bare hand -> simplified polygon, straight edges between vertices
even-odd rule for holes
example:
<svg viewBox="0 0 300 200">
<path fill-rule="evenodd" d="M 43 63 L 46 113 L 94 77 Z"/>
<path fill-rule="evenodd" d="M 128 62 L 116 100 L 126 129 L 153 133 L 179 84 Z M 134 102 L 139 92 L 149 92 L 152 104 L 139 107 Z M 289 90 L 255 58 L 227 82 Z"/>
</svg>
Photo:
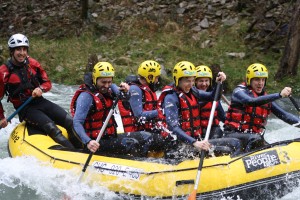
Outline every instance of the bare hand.
<svg viewBox="0 0 300 200">
<path fill-rule="evenodd" d="M 284 98 L 290 96 L 292 92 L 292 89 L 289 87 L 285 87 L 280 93 L 281 97 Z"/>
<path fill-rule="evenodd" d="M 38 97 L 42 96 L 42 92 L 41 88 L 38 87 L 34 89 L 32 93 L 32 97 Z"/>
<path fill-rule="evenodd" d="M 94 140 L 91 140 L 87 145 L 87 147 L 90 151 L 94 153 L 99 149 L 100 145 L 99 143 Z"/>
<path fill-rule="evenodd" d="M 219 72 L 217 78 L 216 77 L 216 82 L 222 82 L 226 80 L 226 74 L 223 72 Z"/>
<path fill-rule="evenodd" d="M 211 146 L 211 144 L 206 140 L 202 140 L 204 141 L 197 141 L 193 143 L 193 145 L 196 149 L 200 151 L 203 150 L 208 151 Z"/>
<path fill-rule="evenodd" d="M 0 125 L 3 129 L 4 128 L 8 125 L 7 119 L 5 118 L 0 121 Z"/>
<path fill-rule="evenodd" d="M 129 91 L 130 86 L 126 83 L 125 82 L 121 82 L 119 86 L 119 90 L 125 92 L 125 93 Z"/>
</svg>

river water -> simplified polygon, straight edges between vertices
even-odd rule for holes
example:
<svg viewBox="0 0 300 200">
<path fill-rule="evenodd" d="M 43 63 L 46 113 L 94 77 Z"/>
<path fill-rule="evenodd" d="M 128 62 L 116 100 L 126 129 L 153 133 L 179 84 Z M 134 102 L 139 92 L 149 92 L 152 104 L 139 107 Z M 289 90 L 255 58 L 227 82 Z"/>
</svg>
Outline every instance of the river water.
<svg viewBox="0 0 300 200">
<path fill-rule="evenodd" d="M 19 122 L 17 118 L 14 118 L 11 123 L 4 129 L 0 129 L 0 200 L 42 200 L 63 199 L 64 194 L 71 196 L 73 200 L 104 199 L 102 200 L 120 199 L 116 194 L 102 187 L 95 185 L 89 185 L 83 181 L 82 183 L 77 184 L 78 177 L 74 177 L 74 173 L 72 171 L 56 169 L 46 165 L 31 157 L 26 157 L 10 158 L 7 149 L 7 142 L 10 134 L 13 129 Z M 300 129 L 291 126 L 272 116 L 269 121 L 265 135 L 266 141 L 270 143 L 278 141 L 291 139 L 300 137 Z M 68 111 L 71 99 L 78 86 L 67 86 L 55 84 L 54 83 L 51 92 L 43 94 L 43 96 L 61 106 Z M 287 110 L 292 113 L 297 115 L 298 114 L 296 110 L 288 99 L 276 101 Z M 300 193 L 300 186 L 299 188 L 295 188 L 293 192 L 281 198 L 283 200 L 299 199 Z M 6 116 L 8 116 L 15 111 L 11 105 L 11 104 L 6 103 L 6 97 L 2 101 L 6 112 Z M 120 119 L 118 115 L 116 115 L 117 122 L 120 123 Z M 228 106 L 224 105 L 224 109 L 226 110 Z"/>
</svg>

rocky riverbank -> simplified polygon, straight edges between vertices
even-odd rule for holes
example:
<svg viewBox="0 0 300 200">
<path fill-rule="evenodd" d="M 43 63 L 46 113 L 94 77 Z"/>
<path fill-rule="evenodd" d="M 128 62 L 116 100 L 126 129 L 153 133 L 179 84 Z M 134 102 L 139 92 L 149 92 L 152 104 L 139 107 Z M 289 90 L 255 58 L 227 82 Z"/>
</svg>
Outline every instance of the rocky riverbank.
<svg viewBox="0 0 300 200">
<path fill-rule="evenodd" d="M 260 1 L 256 0 L 252 1 L 242 0 L 231 1 L 225 0 L 200 0 L 196 1 L 166 0 L 89 0 L 88 20 L 81 20 L 81 0 L 26 0 L 22 1 L 2 0 L 0 4 L 0 37 L 7 38 L 12 34 L 17 32 L 21 32 L 31 36 L 37 35 L 49 39 L 54 39 L 79 35 L 87 31 L 91 31 L 99 35 L 103 39 L 121 34 L 125 30 L 129 28 L 146 28 L 153 33 L 160 30 L 169 31 L 175 31 L 183 26 L 187 27 L 194 38 L 197 38 L 197 33 L 206 30 L 212 30 L 224 26 L 233 26 L 238 23 L 245 23 L 244 37 L 246 42 L 253 42 L 263 48 L 269 48 L 275 44 L 278 39 L 286 35 L 288 24 L 293 6 L 293 1 L 274 0 Z M 135 24 L 130 23 L 134 20 Z"/>
</svg>

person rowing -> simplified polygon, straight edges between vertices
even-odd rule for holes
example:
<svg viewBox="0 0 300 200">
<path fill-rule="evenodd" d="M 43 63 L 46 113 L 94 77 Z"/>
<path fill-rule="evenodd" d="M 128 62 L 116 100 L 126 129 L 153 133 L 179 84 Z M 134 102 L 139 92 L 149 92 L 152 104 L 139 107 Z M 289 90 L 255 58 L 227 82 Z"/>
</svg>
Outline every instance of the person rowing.
<svg viewBox="0 0 300 200">
<path fill-rule="evenodd" d="M 249 66 L 246 71 L 246 81 L 238 85 L 233 91 L 231 98 L 231 103 L 226 114 L 226 119 L 224 125 L 224 131 L 225 137 L 236 138 L 241 139 L 243 146 L 243 150 L 246 152 L 264 145 L 264 141 L 263 136 L 269 115 L 272 113 L 280 119 L 289 124 L 298 124 L 297 127 L 300 127 L 299 123 L 300 119 L 296 116 L 283 110 L 275 101 L 279 99 L 289 97 L 292 93 L 292 89 L 289 87 L 284 87 L 279 93 L 268 94 L 266 91 L 266 85 L 269 74 L 267 67 L 265 65 L 258 63 L 254 63 Z"/>
</svg>

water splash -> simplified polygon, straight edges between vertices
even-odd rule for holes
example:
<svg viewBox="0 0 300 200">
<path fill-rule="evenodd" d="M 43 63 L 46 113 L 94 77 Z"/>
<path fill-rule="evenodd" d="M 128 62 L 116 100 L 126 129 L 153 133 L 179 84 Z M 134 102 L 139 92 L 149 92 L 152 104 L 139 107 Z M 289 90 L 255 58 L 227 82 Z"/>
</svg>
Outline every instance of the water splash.
<svg viewBox="0 0 300 200">
<path fill-rule="evenodd" d="M 74 172 L 71 170 L 65 170 L 53 168 L 47 163 L 43 163 L 32 157 L 27 157 L 10 158 L 5 158 L 1 160 L 0 167 L 0 186 L 1 190 L 6 192 L 0 192 L 0 199 L 27 199 L 41 199 L 45 200 L 56 199 L 63 199 L 64 196 L 68 196 L 73 200 L 78 200 L 101 199 L 105 200 L 118 199 L 119 197 L 114 193 L 103 187 L 96 185 L 90 185 L 84 182 L 80 184 L 77 184 L 78 177 L 74 176 Z"/>
<path fill-rule="evenodd" d="M 123 198 L 118 196 L 114 193 L 103 187 L 99 187 L 98 185 L 90 185 L 87 178 L 84 182 L 77 184 L 78 177 L 74 175 L 73 170 L 66 170 L 56 169 L 31 157 L 25 157 L 9 158 L 7 151 L 7 143 L 9 136 L 13 129 L 19 122 L 18 118 L 14 118 L 11 123 L 4 129 L 0 129 L 0 200 L 34 200 L 63 199 L 64 196 L 68 196 L 73 200 L 92 200 L 96 199 L 107 200 L 118 200 Z M 296 138 L 300 136 L 300 129 L 291 126 L 276 118 L 271 118 L 268 123 L 265 139 L 270 143 L 290 139 Z M 42 94 L 48 99 L 63 107 L 67 112 L 69 110 L 70 101 L 66 101 L 66 99 L 72 100 L 71 99 L 78 86 L 68 86 L 53 84 L 53 89 L 49 93 Z M 298 199 L 300 192 L 300 187 L 296 189 L 291 193 L 279 199 L 283 200 Z M 8 115 L 14 111 L 13 107 L 5 101 L 2 102 Z M 116 115 L 118 124 L 122 124 L 120 117 Z M 240 198 L 222 198 L 222 200 L 227 200 L 232 199 L 240 200 Z M 117 130 L 122 133 L 123 129 L 119 130 L 120 125 Z M 151 199 L 142 197 L 141 199 Z M 227 108 L 225 104 L 225 110 Z"/>
</svg>

